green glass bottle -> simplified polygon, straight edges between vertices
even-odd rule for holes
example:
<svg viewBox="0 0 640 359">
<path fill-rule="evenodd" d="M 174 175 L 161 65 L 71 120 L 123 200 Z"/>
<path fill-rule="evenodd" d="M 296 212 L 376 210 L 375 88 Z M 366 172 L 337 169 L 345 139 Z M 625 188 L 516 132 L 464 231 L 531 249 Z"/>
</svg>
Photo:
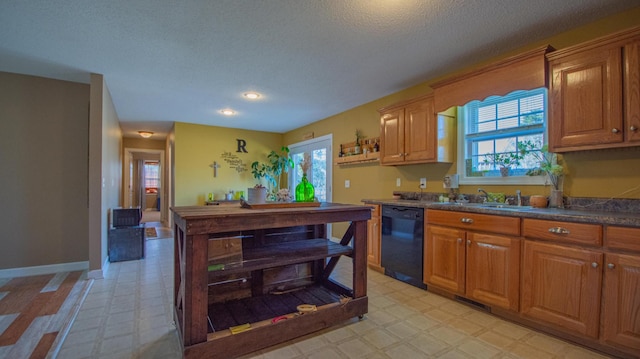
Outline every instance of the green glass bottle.
<svg viewBox="0 0 640 359">
<path fill-rule="evenodd" d="M 315 193 L 314 186 L 308 180 L 306 174 L 303 174 L 302 180 L 296 187 L 295 194 L 296 202 L 313 202 L 315 199 Z"/>
</svg>

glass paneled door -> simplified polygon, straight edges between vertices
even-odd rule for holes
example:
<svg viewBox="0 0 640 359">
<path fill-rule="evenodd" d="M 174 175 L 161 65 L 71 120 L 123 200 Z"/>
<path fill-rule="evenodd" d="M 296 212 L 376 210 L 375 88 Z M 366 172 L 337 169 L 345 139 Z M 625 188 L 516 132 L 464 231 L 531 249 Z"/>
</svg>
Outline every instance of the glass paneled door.
<svg viewBox="0 0 640 359">
<path fill-rule="evenodd" d="M 304 159 L 304 153 L 310 154 L 311 165 L 307 173 L 307 178 L 313 185 L 315 189 L 315 196 L 319 202 L 331 202 L 332 198 L 331 192 L 332 174 L 332 134 L 294 144 L 289 145 L 290 155 L 295 165 L 294 170 L 289 172 L 289 187 L 290 193 L 294 194 L 296 186 L 300 183 L 303 174 L 299 163 Z"/>
</svg>

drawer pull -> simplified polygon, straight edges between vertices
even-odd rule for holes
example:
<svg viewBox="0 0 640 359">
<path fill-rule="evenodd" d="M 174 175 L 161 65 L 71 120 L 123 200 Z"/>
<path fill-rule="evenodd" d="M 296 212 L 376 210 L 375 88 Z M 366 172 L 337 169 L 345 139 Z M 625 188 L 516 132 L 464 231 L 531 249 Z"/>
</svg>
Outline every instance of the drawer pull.
<svg viewBox="0 0 640 359">
<path fill-rule="evenodd" d="M 614 269 L 615 268 L 615 264 L 611 263 L 610 263 L 606 266 L 610 269 Z"/>
<path fill-rule="evenodd" d="M 599 264 L 596 262 L 592 262 L 591 266 L 594 268 L 597 268 Z"/>
<path fill-rule="evenodd" d="M 470 218 L 463 217 L 461 220 L 462 223 L 466 223 L 470 224 L 474 222 L 474 220 Z"/>
<path fill-rule="evenodd" d="M 612 133 L 616 134 L 617 133 L 620 131 L 616 128 L 613 128 L 612 131 Z"/>
<path fill-rule="evenodd" d="M 549 230 L 547 230 L 551 233 L 560 234 L 570 234 L 570 231 L 567 229 L 560 227 L 552 227 L 554 228 L 549 228 Z"/>
<path fill-rule="evenodd" d="M 633 125 L 631 125 L 629 129 L 631 130 L 629 131 L 633 131 L 632 132 L 637 130 L 638 128 Z"/>
</svg>

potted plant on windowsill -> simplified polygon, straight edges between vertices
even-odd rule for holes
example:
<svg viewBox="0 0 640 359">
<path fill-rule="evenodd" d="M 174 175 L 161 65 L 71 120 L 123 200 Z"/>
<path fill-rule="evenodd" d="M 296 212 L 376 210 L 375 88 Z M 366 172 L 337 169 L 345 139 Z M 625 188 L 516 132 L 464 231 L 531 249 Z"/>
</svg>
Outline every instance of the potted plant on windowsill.
<svg viewBox="0 0 640 359">
<path fill-rule="evenodd" d="M 486 154 L 483 163 L 486 165 L 492 165 L 499 168 L 501 176 L 505 177 L 509 176 L 509 172 L 512 166 L 518 166 L 523 158 L 520 152 L 507 152 L 505 153 L 500 153 Z"/>
<path fill-rule="evenodd" d="M 287 198 L 280 189 L 280 185 L 282 174 L 288 172 L 288 170 L 294 167 L 293 160 L 289 158 L 289 148 L 283 145 L 279 153 L 275 151 L 271 151 L 267 156 L 267 162 L 263 163 L 257 161 L 253 162 L 251 166 L 253 176 L 260 182 L 252 189 L 248 188 L 248 199 L 249 203 L 264 203 L 267 198 L 267 188 L 261 182 L 262 178 L 265 178 L 271 188 L 269 195 L 270 199 L 275 200 L 279 198 Z M 254 193 L 257 197 L 251 195 Z"/>
</svg>

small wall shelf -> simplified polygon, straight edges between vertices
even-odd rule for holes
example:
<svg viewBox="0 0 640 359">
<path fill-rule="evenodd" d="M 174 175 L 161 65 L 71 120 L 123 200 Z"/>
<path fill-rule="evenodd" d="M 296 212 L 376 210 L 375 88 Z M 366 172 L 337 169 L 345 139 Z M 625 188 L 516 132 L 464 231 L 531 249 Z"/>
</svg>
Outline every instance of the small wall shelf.
<svg viewBox="0 0 640 359">
<path fill-rule="evenodd" d="M 380 143 L 380 137 L 373 138 L 365 138 L 360 140 L 361 146 L 361 154 L 355 154 L 355 141 L 341 144 L 342 151 L 344 156 L 336 158 L 336 165 L 343 165 L 365 163 L 379 161 L 380 157 L 380 152 L 375 152 L 373 150 L 375 143 Z"/>
<path fill-rule="evenodd" d="M 372 152 L 367 154 L 353 155 L 336 158 L 336 165 L 344 165 L 362 163 L 366 163 L 370 162 L 379 161 L 380 157 L 380 152 Z"/>
</svg>

